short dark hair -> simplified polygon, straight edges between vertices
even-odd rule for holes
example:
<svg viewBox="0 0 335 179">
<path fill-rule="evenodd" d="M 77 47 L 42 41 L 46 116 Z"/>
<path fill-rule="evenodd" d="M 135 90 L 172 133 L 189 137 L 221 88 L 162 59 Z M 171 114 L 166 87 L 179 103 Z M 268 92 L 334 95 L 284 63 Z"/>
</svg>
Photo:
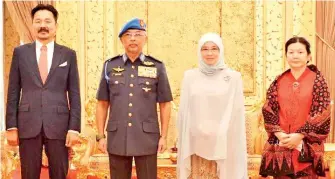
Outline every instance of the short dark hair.
<svg viewBox="0 0 335 179">
<path fill-rule="evenodd" d="M 294 43 L 297 43 L 298 42 L 304 45 L 305 45 L 307 53 L 307 54 L 311 54 L 310 45 L 310 44 L 304 37 L 300 37 L 296 36 L 297 37 L 293 37 L 288 40 L 285 45 L 285 54 L 287 54 L 288 48 L 288 46 Z"/>
<path fill-rule="evenodd" d="M 37 6 L 32 9 L 31 14 L 32 20 L 34 17 L 35 13 L 41 10 L 45 10 L 49 11 L 53 14 L 55 21 L 56 22 L 57 22 L 58 16 L 58 11 L 54 8 L 55 7 L 49 4 L 38 4 Z"/>
</svg>

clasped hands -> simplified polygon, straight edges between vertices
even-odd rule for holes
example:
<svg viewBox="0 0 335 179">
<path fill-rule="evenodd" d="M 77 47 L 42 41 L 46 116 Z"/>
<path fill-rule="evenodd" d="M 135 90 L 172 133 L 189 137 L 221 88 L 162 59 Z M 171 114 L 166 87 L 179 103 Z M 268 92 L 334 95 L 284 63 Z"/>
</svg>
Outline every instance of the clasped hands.
<svg viewBox="0 0 335 179">
<path fill-rule="evenodd" d="M 299 133 L 293 133 L 287 134 L 283 132 L 276 132 L 275 135 L 279 140 L 279 146 L 291 149 L 295 149 L 296 148 L 301 144 L 304 137 L 304 135 Z"/>
</svg>

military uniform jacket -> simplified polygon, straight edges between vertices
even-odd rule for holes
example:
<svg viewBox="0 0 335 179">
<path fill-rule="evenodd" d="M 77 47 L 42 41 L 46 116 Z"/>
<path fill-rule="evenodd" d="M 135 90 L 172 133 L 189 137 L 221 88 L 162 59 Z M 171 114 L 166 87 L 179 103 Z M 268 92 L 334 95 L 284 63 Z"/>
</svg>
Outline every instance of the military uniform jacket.
<svg viewBox="0 0 335 179">
<path fill-rule="evenodd" d="M 141 54 L 135 62 L 131 62 L 126 55 L 117 56 L 106 61 L 103 67 L 101 78 L 97 95 L 97 99 L 109 101 L 110 105 L 109 114 L 109 118 L 107 126 L 107 148 L 109 153 L 124 156 L 134 156 L 149 155 L 157 153 L 158 143 L 160 137 L 160 133 L 157 112 L 157 103 L 160 103 L 172 101 L 172 95 L 164 64 L 152 57 Z"/>
</svg>

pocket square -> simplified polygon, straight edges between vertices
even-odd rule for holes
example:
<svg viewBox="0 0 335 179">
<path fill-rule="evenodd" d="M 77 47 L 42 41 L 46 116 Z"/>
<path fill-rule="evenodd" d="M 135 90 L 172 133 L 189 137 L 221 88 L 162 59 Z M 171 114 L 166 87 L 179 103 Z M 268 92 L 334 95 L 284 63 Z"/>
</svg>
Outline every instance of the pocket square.
<svg viewBox="0 0 335 179">
<path fill-rule="evenodd" d="M 59 67 L 63 67 L 67 66 L 67 61 L 59 65 Z"/>
</svg>

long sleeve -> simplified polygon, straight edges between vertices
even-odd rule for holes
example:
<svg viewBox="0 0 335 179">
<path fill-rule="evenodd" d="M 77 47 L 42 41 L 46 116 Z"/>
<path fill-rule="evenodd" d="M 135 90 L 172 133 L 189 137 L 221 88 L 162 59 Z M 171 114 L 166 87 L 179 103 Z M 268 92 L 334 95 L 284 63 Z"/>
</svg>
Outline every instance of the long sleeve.
<svg viewBox="0 0 335 179">
<path fill-rule="evenodd" d="M 324 141 L 328 136 L 330 129 L 330 115 L 331 107 L 330 102 L 331 100 L 330 95 L 326 81 L 323 77 L 322 75 L 317 75 L 318 81 L 323 85 L 314 84 L 314 90 L 315 88 L 318 93 L 313 93 L 313 105 L 308 119 L 307 120 L 306 124 L 296 131 L 303 134 L 304 134 L 306 140 L 311 143 L 320 143 Z"/>
<path fill-rule="evenodd" d="M 323 159 L 324 151 L 324 141 L 328 136 L 330 129 L 330 95 L 327 84 L 325 80 L 319 71 L 317 73 L 317 78 L 316 80 L 320 83 L 315 83 L 313 89 L 316 91 L 313 91 L 313 104 L 311 108 L 310 114 L 304 126 L 297 130 L 297 133 L 301 133 L 305 136 L 304 139 L 306 145 L 304 145 L 305 157 L 313 159 L 313 166 L 316 173 L 320 176 L 324 176 L 325 174 Z M 311 150 L 308 152 L 306 151 Z"/>
<path fill-rule="evenodd" d="M 71 62 L 69 75 L 68 92 L 70 108 L 70 113 L 69 130 L 72 130 L 80 132 L 81 130 L 81 102 L 80 97 L 79 78 L 79 74 L 78 70 L 76 53 L 72 50 L 71 57 Z"/>
<path fill-rule="evenodd" d="M 20 75 L 19 64 L 19 56 L 17 50 L 17 48 L 15 48 L 13 54 L 12 60 L 9 77 L 8 91 L 7 98 L 6 120 L 6 129 L 15 128 L 17 128 L 18 119 L 17 118 L 17 113 L 20 99 L 21 87 Z"/>
<path fill-rule="evenodd" d="M 279 121 L 279 115 L 278 117 L 279 109 L 279 105 L 277 101 L 276 102 L 277 95 L 277 91 L 275 91 L 277 88 L 277 80 L 275 80 L 270 86 L 267 92 L 266 96 L 266 100 L 264 105 L 262 109 L 262 113 L 264 117 L 264 120 L 265 130 L 268 132 L 269 136 L 275 135 L 273 134 L 276 132 L 284 131 L 280 128 Z"/>
</svg>

